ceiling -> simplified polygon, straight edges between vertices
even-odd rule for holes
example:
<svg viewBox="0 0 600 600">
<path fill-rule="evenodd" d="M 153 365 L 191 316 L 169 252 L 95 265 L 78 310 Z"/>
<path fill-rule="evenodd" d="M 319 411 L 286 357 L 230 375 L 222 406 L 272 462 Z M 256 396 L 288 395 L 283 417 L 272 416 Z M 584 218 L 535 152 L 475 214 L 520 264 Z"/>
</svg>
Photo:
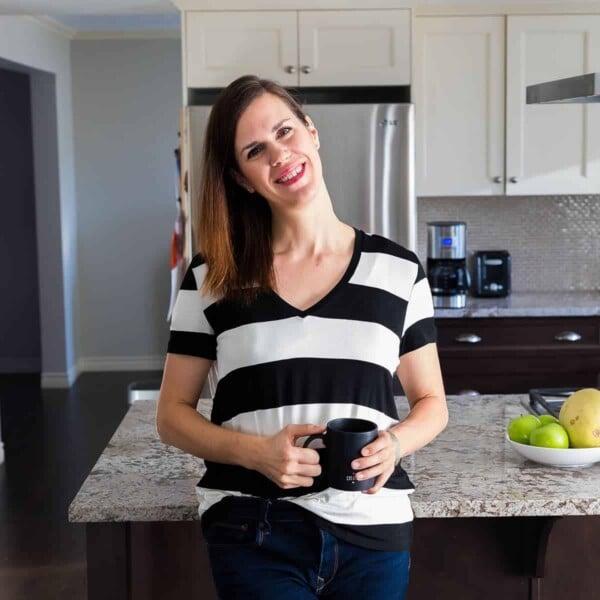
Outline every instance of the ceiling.
<svg viewBox="0 0 600 600">
<path fill-rule="evenodd" d="M 8 0 L 0 0 L 0 14 L 28 14 L 49 17 L 76 32 L 144 30 L 180 30 L 180 13 L 176 6 L 169 0 Z"/>
<path fill-rule="evenodd" d="M 180 30 L 180 12 L 171 0 L 0 0 L 0 15 L 14 14 L 25 14 L 50 17 L 75 32 L 143 30 Z M 475 5 L 498 4 L 519 4 L 524 0 L 412 0 L 418 5 L 470 4 Z M 563 4 L 581 4 L 594 2 L 598 0 L 562 0 Z M 540 4 L 551 3 L 553 0 L 525 0 L 529 4 Z"/>
<path fill-rule="evenodd" d="M 29 14 L 48 15 L 55 14 L 78 15 L 123 15 L 146 14 L 162 14 L 177 13 L 179 9 L 169 0 L 0 0 L 0 14 Z"/>
</svg>

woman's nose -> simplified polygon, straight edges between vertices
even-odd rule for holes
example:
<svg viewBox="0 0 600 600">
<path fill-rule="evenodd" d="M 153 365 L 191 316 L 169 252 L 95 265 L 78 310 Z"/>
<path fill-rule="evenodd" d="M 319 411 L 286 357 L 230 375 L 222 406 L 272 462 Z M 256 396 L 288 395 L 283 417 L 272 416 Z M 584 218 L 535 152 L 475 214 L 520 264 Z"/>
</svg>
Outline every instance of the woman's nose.
<svg viewBox="0 0 600 600">
<path fill-rule="evenodd" d="M 286 147 L 278 146 L 273 149 L 271 153 L 270 160 L 271 166 L 276 166 L 287 161 L 291 155 L 290 151 Z"/>
</svg>

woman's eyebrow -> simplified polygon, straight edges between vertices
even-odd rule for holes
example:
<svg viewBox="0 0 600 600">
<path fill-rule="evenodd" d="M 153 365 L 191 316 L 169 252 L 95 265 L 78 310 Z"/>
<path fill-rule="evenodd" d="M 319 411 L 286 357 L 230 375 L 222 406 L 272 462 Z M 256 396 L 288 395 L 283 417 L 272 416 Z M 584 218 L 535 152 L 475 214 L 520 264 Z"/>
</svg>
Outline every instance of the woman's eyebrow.
<svg viewBox="0 0 600 600">
<path fill-rule="evenodd" d="M 287 121 L 292 120 L 289 118 L 285 118 L 279 122 L 274 125 L 271 131 L 274 132 L 284 123 Z M 240 154 L 244 152 L 246 150 L 258 144 L 260 142 L 254 141 L 245 146 L 240 150 Z"/>
</svg>

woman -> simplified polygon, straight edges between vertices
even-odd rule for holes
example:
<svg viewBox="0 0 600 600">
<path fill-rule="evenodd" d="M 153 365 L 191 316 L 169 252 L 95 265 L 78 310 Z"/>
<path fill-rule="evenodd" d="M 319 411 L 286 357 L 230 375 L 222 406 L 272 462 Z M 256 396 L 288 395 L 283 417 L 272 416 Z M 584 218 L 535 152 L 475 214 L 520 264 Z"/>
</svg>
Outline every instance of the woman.
<svg viewBox="0 0 600 600">
<path fill-rule="evenodd" d="M 399 460 L 427 444 L 447 426 L 447 412 L 435 341 L 431 293 L 416 255 L 391 240 L 355 228 L 337 219 L 323 177 L 316 126 L 286 90 L 273 82 L 245 75 L 223 90 L 212 109 L 205 139 L 197 254 L 192 260 L 176 300 L 157 413 L 157 428 L 162 440 L 206 460 L 207 470 L 197 488 L 200 514 L 216 587 L 221 598 L 353 598 L 365 593 L 375 599 L 403 599 L 408 581 L 413 516 L 408 495 L 415 489 Z M 379 435 L 351 465 L 365 478 L 376 477 L 374 487 L 362 493 L 331 489 L 320 479 L 322 450 L 301 447 L 307 436 L 324 431 L 328 420 L 339 417 L 358 417 L 377 422 Z M 211 365 L 217 359 L 219 377 L 210 422 L 197 413 L 196 406 Z M 398 374 L 411 409 L 407 418 L 399 423 L 392 390 L 393 372 Z"/>
</svg>

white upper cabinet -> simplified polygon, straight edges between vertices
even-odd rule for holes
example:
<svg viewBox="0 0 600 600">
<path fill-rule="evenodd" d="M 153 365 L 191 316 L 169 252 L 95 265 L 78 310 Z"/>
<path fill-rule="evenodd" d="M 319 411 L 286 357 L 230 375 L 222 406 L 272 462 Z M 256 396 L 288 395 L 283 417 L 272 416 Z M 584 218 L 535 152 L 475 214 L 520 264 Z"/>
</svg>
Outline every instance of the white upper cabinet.
<svg viewBox="0 0 600 600">
<path fill-rule="evenodd" d="M 184 40 L 184 88 L 224 87 L 240 75 L 251 73 L 273 79 L 285 86 L 297 86 L 410 85 L 411 9 L 391 10 L 279 11 L 238 11 L 216 12 L 190 11 L 184 12 L 183 22 Z"/>
<path fill-rule="evenodd" d="M 504 61 L 505 17 L 485 16 L 481 17 L 418 17 L 415 21 L 415 64 L 413 92 L 416 121 L 416 192 L 418 196 L 446 195 L 494 195 L 504 193 Z"/>
<path fill-rule="evenodd" d="M 296 11 L 250 12 L 200 12 L 192 11 L 184 13 L 184 87 L 224 87 L 241 75 L 254 74 L 275 80 L 285 86 L 297 85 L 297 62 L 298 44 Z"/>
<path fill-rule="evenodd" d="M 410 11 L 406 9 L 393 10 L 315 11 L 302 11 L 298 12 L 299 24 L 299 84 L 303 86 L 410 85 Z"/>
<path fill-rule="evenodd" d="M 507 183 L 506 194 L 597 194 L 600 189 L 600 104 L 566 104 L 526 105 L 526 86 L 551 80 L 569 77 L 600 70 L 600 15 L 569 15 L 565 16 L 507 16 Z"/>
<path fill-rule="evenodd" d="M 526 86 L 600 70 L 600 15 L 519 15 L 504 17 L 485 16 L 419 17 L 415 20 L 415 67 L 413 93 L 416 118 L 416 191 L 419 196 L 446 195 L 522 195 L 595 194 L 600 191 L 600 136 L 594 134 L 600 131 L 600 104 L 526 105 Z"/>
</svg>

